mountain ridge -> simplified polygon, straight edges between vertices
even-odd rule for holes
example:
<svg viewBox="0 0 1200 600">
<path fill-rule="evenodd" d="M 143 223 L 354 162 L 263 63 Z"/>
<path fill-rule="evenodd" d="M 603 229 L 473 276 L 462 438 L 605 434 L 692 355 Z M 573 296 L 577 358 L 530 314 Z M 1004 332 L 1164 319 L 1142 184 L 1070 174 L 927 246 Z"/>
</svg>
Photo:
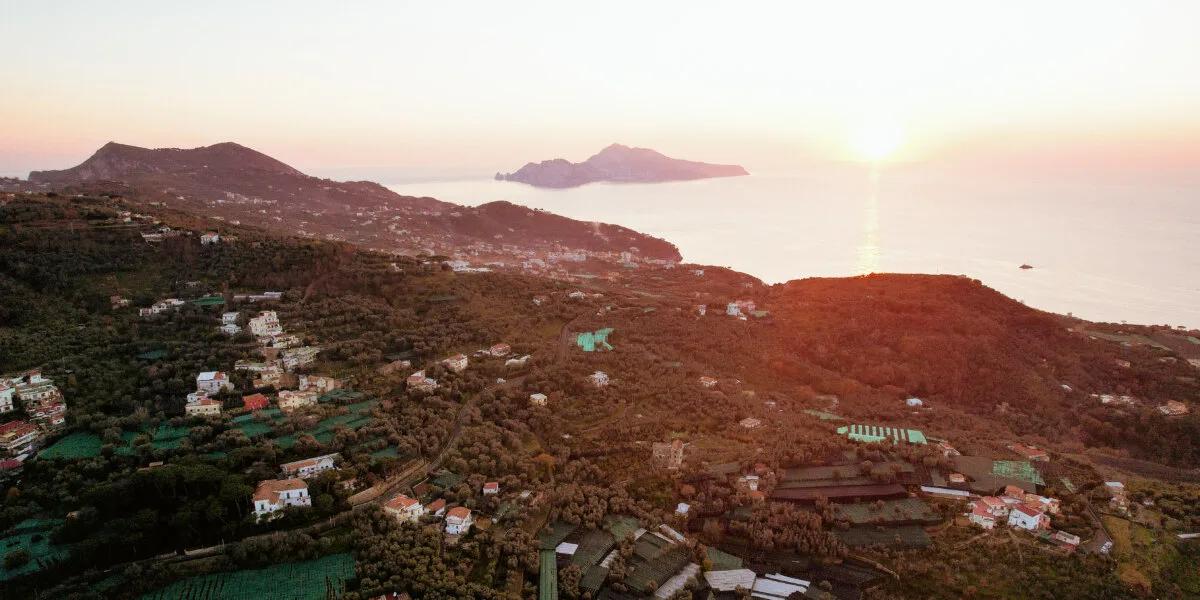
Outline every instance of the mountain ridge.
<svg viewBox="0 0 1200 600">
<path fill-rule="evenodd" d="M 616 225 L 579 221 L 523 207 L 519 209 L 491 203 L 472 208 L 427 197 L 399 195 L 379 183 L 367 181 L 337 181 L 310 176 L 262 152 L 229 141 L 190 149 L 168 148 L 151 149 L 109 141 L 76 167 L 30 172 L 29 181 L 43 188 L 92 193 L 110 191 L 238 223 L 251 224 L 278 231 L 356 243 L 377 250 L 453 255 L 460 252 L 483 260 L 575 250 L 618 256 L 626 252 L 644 259 L 680 261 L 679 249 L 667 241 Z"/>
</svg>

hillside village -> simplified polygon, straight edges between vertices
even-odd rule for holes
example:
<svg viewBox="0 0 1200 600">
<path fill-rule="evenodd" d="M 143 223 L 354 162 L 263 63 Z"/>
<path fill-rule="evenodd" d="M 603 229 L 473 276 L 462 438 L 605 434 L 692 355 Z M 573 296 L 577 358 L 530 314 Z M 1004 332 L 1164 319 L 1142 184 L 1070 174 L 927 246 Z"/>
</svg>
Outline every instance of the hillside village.
<svg viewBox="0 0 1200 600">
<path fill-rule="evenodd" d="M 316 575 L 279 581 L 301 597 L 707 598 L 874 598 L 919 591 L 927 597 L 958 597 L 987 578 L 998 598 L 1068 568 L 1077 572 L 1074 597 L 1186 596 L 1200 587 L 1179 569 L 1197 552 L 1188 536 L 1200 531 L 1195 475 L 1184 467 L 1138 462 L 1136 439 L 1109 453 L 1045 435 L 1061 424 L 1025 417 L 1016 398 L 979 410 L 926 385 L 865 384 L 875 373 L 835 374 L 836 346 L 810 336 L 807 363 L 780 331 L 797 309 L 789 297 L 731 272 L 620 257 L 596 275 L 537 267 L 538 277 L 473 269 L 460 258 L 365 253 L 322 242 L 276 239 L 251 229 L 187 225 L 188 219 L 168 212 L 153 217 L 112 198 L 12 195 L 0 205 L 5 230 L 22 254 L 3 257 L 6 292 L 37 309 L 19 320 L 5 314 L 12 372 L 0 380 L 0 446 L 3 450 L 5 565 L 0 584 L 15 593 L 88 590 L 99 597 L 184 597 L 250 570 L 285 568 Z M 1088 370 L 1061 370 L 1046 383 L 1057 404 L 1093 418 L 1123 419 L 1103 397 L 1146 398 L 1120 407 L 1162 427 L 1186 427 L 1196 400 L 1195 367 L 1156 347 L 1117 344 L 1060 329 L 1073 349 L 1086 348 Z M 91 235 L 88 251 L 117 265 L 77 299 L 56 305 L 33 300 L 68 289 L 32 286 L 55 270 L 77 287 L 94 269 L 31 242 L 36 235 Z M 930 567 L 930 563 L 953 555 L 973 569 Z M 1135 387 L 1116 378 L 1134 371 L 1152 373 Z"/>
</svg>

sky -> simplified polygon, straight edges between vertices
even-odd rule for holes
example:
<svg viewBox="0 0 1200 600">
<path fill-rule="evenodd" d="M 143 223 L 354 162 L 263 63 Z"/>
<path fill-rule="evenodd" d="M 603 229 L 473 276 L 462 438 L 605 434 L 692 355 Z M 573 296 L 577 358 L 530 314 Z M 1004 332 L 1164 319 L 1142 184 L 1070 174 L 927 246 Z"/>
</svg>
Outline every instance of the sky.
<svg viewBox="0 0 1200 600">
<path fill-rule="evenodd" d="M 514 170 L 527 161 L 561 157 L 579 161 L 612 142 L 648 147 L 682 158 L 743 165 L 755 173 L 783 173 L 828 161 L 890 161 L 1122 169 L 1132 171 L 1185 170 L 1200 166 L 1200 2 L 1109 1 L 973 2 L 602 2 L 351 2 L 35 2 L 0 0 L 0 65 L 5 91 L 0 97 L 0 174 L 25 176 L 29 170 L 72 167 L 109 140 L 149 147 L 192 147 L 230 140 L 253 147 L 315 175 L 399 180 L 480 175 Z"/>
</svg>

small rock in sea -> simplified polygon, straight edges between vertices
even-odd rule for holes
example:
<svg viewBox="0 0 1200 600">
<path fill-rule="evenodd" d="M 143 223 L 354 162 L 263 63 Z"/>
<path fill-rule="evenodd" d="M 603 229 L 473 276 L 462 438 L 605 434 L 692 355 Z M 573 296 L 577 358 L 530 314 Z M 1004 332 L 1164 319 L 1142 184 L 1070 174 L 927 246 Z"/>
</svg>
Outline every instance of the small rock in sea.
<svg viewBox="0 0 1200 600">
<path fill-rule="evenodd" d="M 1028 264 L 1021 264 L 1019 268 L 1024 270 L 1033 269 L 1033 266 L 1032 266 Z"/>
</svg>

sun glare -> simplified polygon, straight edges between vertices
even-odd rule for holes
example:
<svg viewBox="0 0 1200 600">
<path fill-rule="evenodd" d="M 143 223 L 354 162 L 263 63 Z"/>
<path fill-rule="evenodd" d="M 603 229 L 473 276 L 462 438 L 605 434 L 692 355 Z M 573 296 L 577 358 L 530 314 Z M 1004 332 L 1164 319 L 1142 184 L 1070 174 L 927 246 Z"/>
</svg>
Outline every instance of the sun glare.
<svg viewBox="0 0 1200 600">
<path fill-rule="evenodd" d="M 880 162 L 893 155 L 903 142 L 903 133 L 898 126 L 886 123 L 868 123 L 854 131 L 851 137 L 850 144 L 855 154 L 862 160 L 872 162 Z"/>
</svg>

